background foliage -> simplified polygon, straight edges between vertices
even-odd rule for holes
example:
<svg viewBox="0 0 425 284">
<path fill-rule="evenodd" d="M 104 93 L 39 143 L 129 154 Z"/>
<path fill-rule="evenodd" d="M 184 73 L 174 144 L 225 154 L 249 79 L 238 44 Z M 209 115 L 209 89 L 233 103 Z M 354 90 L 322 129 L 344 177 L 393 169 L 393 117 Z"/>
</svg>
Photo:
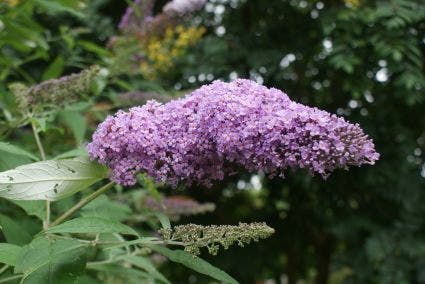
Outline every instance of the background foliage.
<svg viewBox="0 0 425 284">
<path fill-rule="evenodd" d="M 266 1 L 254 0 L 209 0 L 203 11 L 189 20 L 204 27 L 206 31 L 201 40 L 176 61 L 173 68 L 156 79 L 145 78 L 140 74 L 108 74 L 115 53 L 106 47 L 110 38 L 118 33 L 116 26 L 127 5 L 122 1 L 103 0 L 87 1 L 3 1 L 0 5 L 0 134 L 3 140 L 36 154 L 36 148 L 28 126 L 20 127 L 23 122 L 8 86 L 12 82 L 31 84 L 70 73 L 94 64 L 102 66 L 101 75 L 93 85 L 90 95 L 64 109 L 35 117 L 36 124 L 41 130 L 48 157 L 53 157 L 65 151 L 76 149 L 89 140 L 91 131 L 106 114 L 129 105 L 121 93 L 138 91 L 158 93 L 163 100 L 217 79 L 230 80 L 237 77 L 250 78 L 264 84 L 285 90 L 293 100 L 343 115 L 351 122 L 358 122 L 374 140 L 382 157 L 376 166 L 335 173 L 326 181 L 297 172 L 288 174 L 286 179 L 265 180 L 261 175 L 249 175 L 243 172 L 212 189 L 192 188 L 178 189 L 176 193 L 189 195 L 200 201 L 216 203 L 215 212 L 200 216 L 182 218 L 176 223 L 233 224 L 239 222 L 265 221 L 277 231 L 272 238 L 244 248 L 234 248 L 213 257 L 201 255 L 243 283 L 253 283 L 269 279 L 285 279 L 291 284 L 303 278 L 308 283 L 425 283 L 425 164 L 424 160 L 425 142 L 425 72 L 425 4 L 419 0 L 364 1 L 360 0 L 333 1 L 279 0 Z M 10 202 L 2 199 L 0 221 L 3 228 L 3 237 L 10 243 L 21 245 L 28 243 L 41 224 Z M 97 210 L 106 206 L 121 206 L 112 217 L 120 221 L 137 214 L 134 195 L 149 188 L 145 182 L 132 190 L 117 188 Z M 175 283 L 208 283 L 207 279 L 167 263 L 161 269 Z M 16 155 L 0 149 L 0 169 L 4 171 L 31 162 L 29 155 Z M 72 200 L 64 199 L 52 209 L 54 213 L 61 213 L 72 204 Z M 23 207 L 29 215 L 42 216 L 39 207 Z M 29 228 L 17 234 L 14 226 Z M 163 1 L 158 1 L 154 9 L 159 12 Z M 175 190 L 161 188 L 165 193 L 176 194 Z M 56 249 L 73 245 L 64 241 Z M 125 69 L 129 66 L 114 65 L 115 69 Z M 143 97 L 129 104 L 143 103 Z M 111 204 L 110 199 L 124 202 Z M 80 257 L 78 245 L 74 253 Z M 19 268 L 24 272 L 30 265 Z"/>
</svg>

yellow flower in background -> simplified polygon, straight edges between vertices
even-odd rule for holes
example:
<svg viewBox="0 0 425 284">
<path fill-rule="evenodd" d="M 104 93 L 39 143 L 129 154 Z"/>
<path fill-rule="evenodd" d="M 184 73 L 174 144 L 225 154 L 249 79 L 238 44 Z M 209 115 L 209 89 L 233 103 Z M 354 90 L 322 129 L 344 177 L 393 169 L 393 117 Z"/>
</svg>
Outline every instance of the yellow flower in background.
<svg viewBox="0 0 425 284">
<path fill-rule="evenodd" d="M 167 27 L 164 33 L 161 37 L 155 36 L 149 38 L 143 42 L 143 50 L 146 58 L 140 63 L 140 71 L 147 79 L 154 79 L 161 75 L 166 74 L 169 70 L 173 68 L 176 60 L 177 59 L 185 54 L 190 46 L 192 46 L 199 41 L 205 32 L 205 28 L 201 26 L 201 27 L 194 26 L 188 27 L 181 25 L 175 27 L 171 26 Z"/>
<path fill-rule="evenodd" d="M 2 0 L 4 1 L 0 1 L 2 2 L 6 4 L 6 5 L 10 7 L 14 7 L 18 5 L 19 4 L 19 0 Z"/>
<path fill-rule="evenodd" d="M 140 62 L 140 70 L 141 72 L 147 79 L 151 80 L 155 79 L 155 73 L 152 67 L 146 62 L 142 62 L 141 64 Z"/>
<path fill-rule="evenodd" d="M 358 8 L 361 4 L 361 0 L 344 0 L 344 2 L 347 7 L 354 8 Z"/>
</svg>

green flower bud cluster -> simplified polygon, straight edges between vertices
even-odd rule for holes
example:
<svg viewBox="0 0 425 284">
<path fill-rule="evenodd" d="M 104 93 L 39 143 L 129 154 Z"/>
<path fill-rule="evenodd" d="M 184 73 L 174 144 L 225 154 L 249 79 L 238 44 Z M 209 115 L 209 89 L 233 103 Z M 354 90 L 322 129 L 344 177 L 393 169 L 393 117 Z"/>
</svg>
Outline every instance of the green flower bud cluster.
<svg viewBox="0 0 425 284">
<path fill-rule="evenodd" d="M 167 241 L 181 241 L 186 251 L 195 255 L 199 255 L 201 248 L 206 247 L 211 255 L 217 255 L 221 245 L 225 250 L 235 243 L 242 247 L 246 244 L 270 237 L 274 233 L 274 229 L 266 225 L 266 223 L 239 223 L 239 226 L 227 225 L 214 225 L 206 226 L 191 224 L 177 226 L 171 229 L 163 229 L 159 231 L 164 239 Z"/>
<path fill-rule="evenodd" d="M 48 80 L 28 88 L 24 85 L 20 83 L 11 84 L 9 87 L 15 96 L 21 111 L 24 112 L 32 112 L 40 108 L 48 105 L 55 106 L 60 106 L 74 101 L 79 98 L 81 94 L 88 93 L 90 88 L 90 84 L 92 81 L 98 74 L 100 70 L 99 66 L 93 66 L 79 73 L 73 74 L 56 79 Z"/>
</svg>

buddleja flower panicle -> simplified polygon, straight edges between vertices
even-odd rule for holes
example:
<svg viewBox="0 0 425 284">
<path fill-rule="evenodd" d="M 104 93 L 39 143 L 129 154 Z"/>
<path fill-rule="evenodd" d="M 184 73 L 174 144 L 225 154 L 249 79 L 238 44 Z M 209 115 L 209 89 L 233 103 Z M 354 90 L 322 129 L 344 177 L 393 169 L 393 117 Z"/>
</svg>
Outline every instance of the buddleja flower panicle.
<svg viewBox="0 0 425 284">
<path fill-rule="evenodd" d="M 78 73 L 69 75 L 56 79 L 51 79 L 40 83 L 28 88 L 22 84 L 19 83 L 13 84 L 10 87 L 15 96 L 21 110 L 26 111 L 32 111 L 37 108 L 50 105 L 51 106 L 61 106 L 76 101 L 81 95 L 89 92 L 90 84 L 95 77 L 100 73 L 100 66 L 93 66 Z"/>
<path fill-rule="evenodd" d="M 240 79 L 230 83 L 215 81 L 196 90 L 184 98 L 161 104 L 155 101 L 150 101 L 142 107 L 131 108 L 128 112 L 120 111 L 115 116 L 109 116 L 98 128 L 93 137 L 93 142 L 88 145 L 88 151 L 92 159 L 97 159 L 112 170 L 112 179 L 123 185 L 132 185 L 136 182 L 135 173 L 144 172 L 160 181 L 175 186 L 181 181 L 189 185 L 193 183 L 211 186 L 213 182 L 221 180 L 234 171 L 235 166 L 241 166 L 251 172 L 261 171 L 271 176 L 284 176 L 284 170 L 301 168 L 326 177 L 335 169 L 374 163 L 379 157 L 372 140 L 368 138 L 358 124 L 351 124 L 335 115 L 291 101 L 285 93 L 273 88 L 269 89 L 252 81 Z"/>
<path fill-rule="evenodd" d="M 201 203 L 195 200 L 188 196 L 176 195 L 177 196 L 163 197 L 159 200 L 158 200 L 150 196 L 144 197 L 144 207 L 148 208 L 154 211 L 158 211 L 164 213 L 171 219 L 176 221 L 182 216 L 188 216 L 202 214 L 214 211 L 216 207 L 214 203 L 209 202 Z"/>
<path fill-rule="evenodd" d="M 171 229 L 162 229 L 159 231 L 165 241 L 180 241 L 185 248 L 186 251 L 195 255 L 199 255 L 201 251 L 201 248 L 207 248 L 209 253 L 213 255 L 216 255 L 221 247 L 227 249 L 234 244 L 236 244 L 242 247 L 247 244 L 258 241 L 269 237 L 274 233 L 274 229 L 268 226 L 264 223 L 240 223 L 236 226 L 230 225 L 212 225 L 206 226 L 191 224 L 177 226 Z"/>
<path fill-rule="evenodd" d="M 121 19 L 119 23 L 118 28 L 122 31 L 136 31 L 142 27 L 144 23 L 150 19 L 153 15 L 153 11 L 155 0 L 135 0 L 126 10 Z"/>
</svg>

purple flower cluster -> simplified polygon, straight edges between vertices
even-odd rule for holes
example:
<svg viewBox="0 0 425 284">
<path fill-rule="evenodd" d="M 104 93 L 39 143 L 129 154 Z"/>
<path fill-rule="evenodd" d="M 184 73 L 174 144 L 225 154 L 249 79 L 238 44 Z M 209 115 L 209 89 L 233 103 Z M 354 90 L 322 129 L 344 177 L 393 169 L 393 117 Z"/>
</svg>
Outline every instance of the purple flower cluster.
<svg viewBox="0 0 425 284">
<path fill-rule="evenodd" d="M 144 172 L 158 180 L 174 186 L 179 182 L 202 184 L 208 186 L 234 172 L 236 166 L 240 166 L 252 172 L 262 171 L 271 176 L 283 176 L 285 169 L 303 168 L 312 173 L 318 173 L 324 177 L 335 169 L 374 163 L 379 157 L 372 142 L 357 124 L 350 124 L 343 119 L 324 111 L 291 101 L 286 94 L 277 89 L 269 89 L 252 81 L 240 79 L 229 83 L 215 81 L 196 90 L 184 98 L 161 104 L 155 101 L 150 101 L 144 106 L 131 108 L 129 112 L 119 111 L 116 115 L 108 117 L 98 128 L 93 137 L 93 142 L 88 145 L 88 150 L 92 159 L 97 159 L 112 170 L 112 179 L 123 185 L 136 184 L 135 173 Z"/>
<path fill-rule="evenodd" d="M 155 28 L 169 22 L 171 24 L 178 18 L 202 9 L 206 2 L 206 0 L 173 0 L 167 3 L 163 8 L 163 13 L 154 16 L 153 11 L 155 0 L 134 0 L 131 6 L 127 8 L 120 21 L 118 27 L 122 31 L 131 31 L 138 32 L 142 34 L 146 33 L 151 28 Z"/>
<path fill-rule="evenodd" d="M 135 0 L 132 5 L 127 8 L 121 19 L 119 23 L 118 28 L 122 31 L 141 28 L 145 21 L 149 20 L 153 15 L 153 7 L 155 3 L 155 0 Z"/>
</svg>

